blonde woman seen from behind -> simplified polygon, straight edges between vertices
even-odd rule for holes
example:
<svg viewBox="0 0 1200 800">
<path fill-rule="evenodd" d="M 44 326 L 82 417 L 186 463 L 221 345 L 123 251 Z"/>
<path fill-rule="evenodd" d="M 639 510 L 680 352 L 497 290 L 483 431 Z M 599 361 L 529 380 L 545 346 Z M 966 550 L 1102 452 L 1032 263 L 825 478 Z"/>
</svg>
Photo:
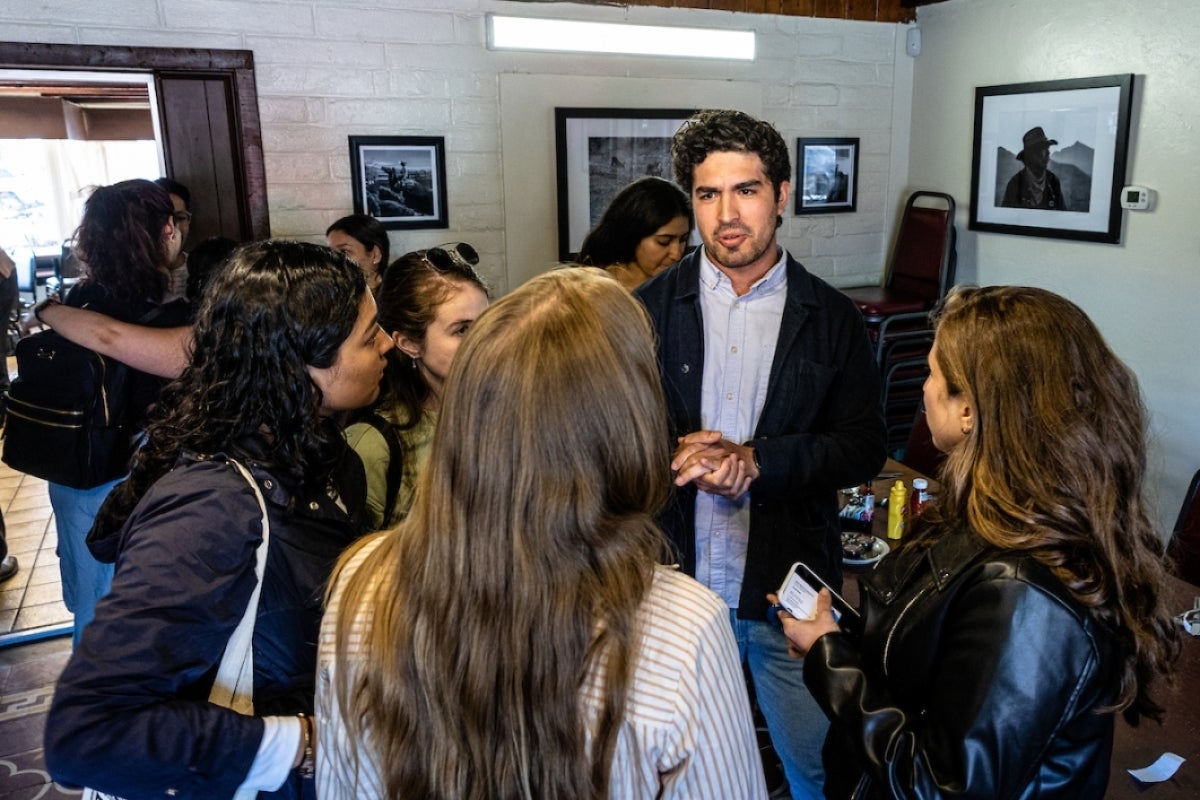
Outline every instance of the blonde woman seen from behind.
<svg viewBox="0 0 1200 800">
<path fill-rule="evenodd" d="M 439 426 L 412 511 L 400 527 L 372 538 L 343 558 L 333 584 L 321 633 L 318 672 L 318 792 L 324 798 L 410 797 L 473 800 L 488 798 L 766 798 L 764 781 L 726 606 L 713 593 L 673 569 L 656 566 L 667 545 L 653 518 L 666 498 L 666 423 L 649 322 L 640 306 L 618 283 L 598 270 L 574 268 L 542 274 L 483 312 L 457 354 L 446 387 L 442 412 L 456 424 Z"/>
</svg>

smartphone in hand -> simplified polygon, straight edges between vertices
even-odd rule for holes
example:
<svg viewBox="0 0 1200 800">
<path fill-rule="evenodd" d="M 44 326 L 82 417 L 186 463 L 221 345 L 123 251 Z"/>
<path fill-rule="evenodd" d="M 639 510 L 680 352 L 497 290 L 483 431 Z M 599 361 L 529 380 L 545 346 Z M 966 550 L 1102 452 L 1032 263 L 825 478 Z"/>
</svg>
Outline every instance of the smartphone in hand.
<svg viewBox="0 0 1200 800">
<path fill-rule="evenodd" d="M 781 606 L 797 619 L 815 619 L 817 595 L 821 588 L 828 589 L 832 597 L 832 604 L 834 617 L 842 627 L 855 630 L 859 628 L 861 621 L 858 611 L 853 607 L 803 562 L 794 562 L 777 594 Z"/>
</svg>

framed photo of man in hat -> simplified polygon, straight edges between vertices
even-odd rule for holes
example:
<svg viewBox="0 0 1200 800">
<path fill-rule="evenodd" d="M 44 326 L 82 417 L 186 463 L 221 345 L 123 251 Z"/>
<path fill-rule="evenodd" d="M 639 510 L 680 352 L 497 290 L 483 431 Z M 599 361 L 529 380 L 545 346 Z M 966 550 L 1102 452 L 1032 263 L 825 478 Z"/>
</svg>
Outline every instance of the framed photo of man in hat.
<svg viewBox="0 0 1200 800">
<path fill-rule="evenodd" d="M 1118 197 L 1125 180 L 1133 75 L 1111 76 L 977 88 L 969 227 L 975 230 L 1112 243 L 1120 241 L 1122 215 Z"/>
</svg>

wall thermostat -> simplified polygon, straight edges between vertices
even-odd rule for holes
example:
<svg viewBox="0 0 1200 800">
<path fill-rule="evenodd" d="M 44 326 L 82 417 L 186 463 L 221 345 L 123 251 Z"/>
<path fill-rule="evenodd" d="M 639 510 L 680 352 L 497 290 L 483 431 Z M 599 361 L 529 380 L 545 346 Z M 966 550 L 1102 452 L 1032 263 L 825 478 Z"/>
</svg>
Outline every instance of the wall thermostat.
<svg viewBox="0 0 1200 800">
<path fill-rule="evenodd" d="M 1133 210 L 1145 210 L 1149 208 L 1152 201 L 1153 191 L 1145 187 L 1137 186 L 1126 186 L 1121 191 L 1121 199 L 1120 204 L 1122 208 Z"/>
<path fill-rule="evenodd" d="M 920 55 L 921 49 L 921 32 L 919 28 L 915 27 L 911 27 L 907 30 L 906 37 L 906 54 L 912 57 L 916 57 Z"/>
</svg>

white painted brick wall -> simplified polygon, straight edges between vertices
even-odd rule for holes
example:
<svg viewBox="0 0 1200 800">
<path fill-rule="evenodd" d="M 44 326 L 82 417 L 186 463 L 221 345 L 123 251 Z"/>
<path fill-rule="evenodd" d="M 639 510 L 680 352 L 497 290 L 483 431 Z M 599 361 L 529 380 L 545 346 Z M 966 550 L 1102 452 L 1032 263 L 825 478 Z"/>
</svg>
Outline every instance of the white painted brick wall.
<svg viewBox="0 0 1200 800">
<path fill-rule="evenodd" d="M 599 7 L 570 4 L 533 5 L 499 0 L 277 0 L 41 0 L 35 4 L 8 0 L 0 5 L 0 36 L 13 41 L 245 49 L 254 51 L 273 235 L 320 241 L 329 222 L 351 211 L 347 136 L 354 135 L 435 135 L 446 136 L 451 230 L 393 232 L 394 253 L 456 239 L 472 241 L 483 253 L 485 272 L 498 292 L 507 290 L 499 81 L 501 73 L 573 76 L 749 81 L 762 85 L 763 116 L 777 124 L 793 152 L 797 136 L 854 136 L 862 139 L 857 213 L 786 218 L 780 239 L 815 272 L 839 285 L 878 281 L 895 212 L 893 197 L 908 181 L 895 165 L 908 163 L 893 153 L 893 103 L 911 104 L 909 96 L 894 99 L 895 69 L 909 69 L 897 54 L 896 40 L 904 31 L 897 25 L 678 9 Z M 756 30 L 759 58 L 750 64 L 715 61 L 493 52 L 486 50 L 484 14 L 490 12 Z M 555 220 L 537 220 L 511 235 L 556 237 Z M 535 186 L 554 185 L 551 176 L 508 176 Z M 554 157 L 546 154 L 552 177 Z"/>
</svg>

